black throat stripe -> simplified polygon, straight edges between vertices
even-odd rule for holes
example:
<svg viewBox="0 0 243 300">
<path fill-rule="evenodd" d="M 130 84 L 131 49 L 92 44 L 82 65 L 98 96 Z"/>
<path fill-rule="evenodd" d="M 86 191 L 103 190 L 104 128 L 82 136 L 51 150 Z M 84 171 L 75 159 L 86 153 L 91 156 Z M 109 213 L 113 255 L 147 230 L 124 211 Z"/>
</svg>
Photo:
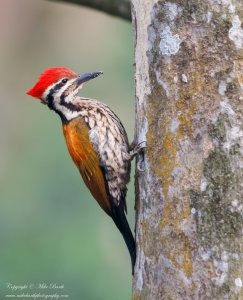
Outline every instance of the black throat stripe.
<svg viewBox="0 0 243 300">
<path fill-rule="evenodd" d="M 68 96 L 65 93 L 65 91 L 61 96 L 60 98 L 61 102 L 60 100 L 60 105 L 65 107 L 71 111 L 71 112 L 75 112 L 76 110 L 76 112 L 80 110 L 78 106 L 70 102 L 66 102 L 65 99 Z"/>
<path fill-rule="evenodd" d="M 61 118 L 63 123 L 67 123 L 68 121 L 66 118 L 65 114 L 59 109 L 56 108 L 54 102 L 54 94 L 56 93 L 63 87 L 64 83 L 60 82 L 61 83 L 56 84 L 50 91 L 47 96 L 47 104 L 49 108 L 57 113 Z M 71 112 L 75 112 L 79 111 L 79 107 L 74 104 L 70 102 L 66 102 L 65 99 L 68 95 L 65 94 L 65 91 L 61 94 L 60 99 L 60 103 L 59 101 L 60 106 L 64 107 L 71 111 Z"/>
<path fill-rule="evenodd" d="M 56 113 L 57 111 L 54 106 L 54 96 L 53 96 L 55 92 L 56 92 L 64 85 L 61 81 L 60 83 L 56 84 L 50 91 L 47 96 L 47 102 L 48 106 L 50 109 L 55 111 Z"/>
</svg>

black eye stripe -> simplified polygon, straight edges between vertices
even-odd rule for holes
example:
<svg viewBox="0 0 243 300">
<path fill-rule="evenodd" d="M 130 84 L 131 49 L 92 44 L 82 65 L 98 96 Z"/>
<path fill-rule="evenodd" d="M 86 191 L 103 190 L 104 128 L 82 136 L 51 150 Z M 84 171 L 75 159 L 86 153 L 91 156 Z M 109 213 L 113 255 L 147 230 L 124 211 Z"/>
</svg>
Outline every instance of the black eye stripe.
<svg viewBox="0 0 243 300">
<path fill-rule="evenodd" d="M 63 80 L 57 84 L 53 87 L 55 93 L 57 91 L 64 86 L 66 82 L 63 82 Z"/>
<path fill-rule="evenodd" d="M 51 96 L 56 92 L 62 88 L 66 83 L 68 81 L 64 82 L 63 83 L 63 79 L 62 81 L 58 83 L 51 88 L 49 93 L 48 96 L 50 95 Z"/>
</svg>

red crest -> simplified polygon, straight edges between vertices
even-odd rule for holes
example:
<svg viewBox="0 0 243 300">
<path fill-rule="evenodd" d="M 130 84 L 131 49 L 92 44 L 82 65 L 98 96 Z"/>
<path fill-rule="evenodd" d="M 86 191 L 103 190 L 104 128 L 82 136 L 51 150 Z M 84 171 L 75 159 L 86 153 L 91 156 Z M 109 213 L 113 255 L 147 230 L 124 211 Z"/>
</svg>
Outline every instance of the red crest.
<svg viewBox="0 0 243 300">
<path fill-rule="evenodd" d="M 42 95 L 48 87 L 62 78 L 67 78 L 71 79 L 77 77 L 77 74 L 72 71 L 72 70 L 62 67 L 54 67 L 56 68 L 52 68 L 48 69 L 41 74 L 37 82 L 32 89 L 29 90 L 25 93 L 35 98 L 41 98 Z"/>
</svg>

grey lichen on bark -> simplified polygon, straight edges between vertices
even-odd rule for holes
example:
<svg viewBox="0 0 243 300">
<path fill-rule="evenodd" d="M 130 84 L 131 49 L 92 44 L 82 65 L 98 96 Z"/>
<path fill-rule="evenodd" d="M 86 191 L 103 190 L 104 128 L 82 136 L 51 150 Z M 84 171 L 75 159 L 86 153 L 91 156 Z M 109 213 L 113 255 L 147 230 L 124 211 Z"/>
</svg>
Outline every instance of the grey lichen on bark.
<svg viewBox="0 0 243 300">
<path fill-rule="evenodd" d="M 145 172 L 137 172 L 137 213 L 136 234 L 138 254 L 133 287 L 133 299 L 243 299 L 243 238 L 243 188 L 242 179 L 243 130 L 242 125 L 243 55 L 242 2 L 229 0 L 183 1 L 146 1 L 132 0 L 132 9 L 135 49 L 136 115 L 136 134 L 138 142 L 146 140 L 148 147 L 144 162 Z"/>
<path fill-rule="evenodd" d="M 84 6 L 108 13 L 108 14 L 122 18 L 126 20 L 131 21 L 131 9 L 130 0 L 49 0 L 47 1 L 58 2 L 63 2 L 76 4 Z"/>
</svg>

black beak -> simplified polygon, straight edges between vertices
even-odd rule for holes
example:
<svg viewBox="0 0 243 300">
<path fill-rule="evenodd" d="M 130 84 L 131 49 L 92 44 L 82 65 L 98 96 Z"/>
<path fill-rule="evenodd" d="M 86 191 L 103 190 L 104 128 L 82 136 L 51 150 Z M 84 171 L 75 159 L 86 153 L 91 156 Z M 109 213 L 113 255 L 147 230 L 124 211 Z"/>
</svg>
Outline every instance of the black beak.
<svg viewBox="0 0 243 300">
<path fill-rule="evenodd" d="M 94 72 L 92 73 L 88 73 L 80 74 L 77 79 L 76 81 L 78 85 L 80 85 L 86 82 L 99 76 L 103 74 L 103 72 Z"/>
</svg>

